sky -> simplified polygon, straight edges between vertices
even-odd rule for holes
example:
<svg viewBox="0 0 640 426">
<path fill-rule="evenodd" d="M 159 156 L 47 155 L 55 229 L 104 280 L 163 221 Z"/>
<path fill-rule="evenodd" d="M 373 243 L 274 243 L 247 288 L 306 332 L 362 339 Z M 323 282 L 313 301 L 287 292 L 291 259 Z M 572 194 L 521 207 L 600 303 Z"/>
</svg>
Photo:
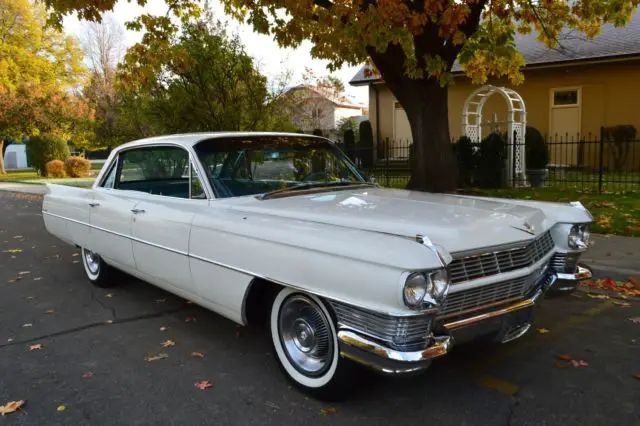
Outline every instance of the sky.
<svg viewBox="0 0 640 426">
<path fill-rule="evenodd" d="M 210 6 L 219 20 L 229 22 L 229 31 L 238 32 L 249 54 L 260 64 L 260 68 L 263 73 L 271 78 L 281 74 L 283 68 L 289 69 L 293 74 L 291 84 L 299 84 L 306 67 L 310 67 L 317 76 L 329 75 L 326 61 L 311 58 L 310 54 L 311 42 L 305 42 L 296 49 L 281 49 L 270 36 L 255 33 L 249 25 L 241 24 L 235 20 L 225 15 L 222 5 L 216 0 L 210 0 Z M 119 0 L 112 14 L 121 25 L 141 13 L 164 14 L 168 10 L 163 0 L 149 0 L 144 8 L 125 0 Z M 358 70 L 359 66 L 351 67 L 345 66 L 332 74 L 343 81 L 348 96 L 355 102 L 366 105 L 368 101 L 368 87 L 352 87 L 348 83 Z M 80 37 L 84 24 L 74 16 L 69 16 L 64 19 L 64 28 L 67 33 Z M 141 33 L 125 30 L 125 44 L 128 47 L 141 39 Z"/>
</svg>

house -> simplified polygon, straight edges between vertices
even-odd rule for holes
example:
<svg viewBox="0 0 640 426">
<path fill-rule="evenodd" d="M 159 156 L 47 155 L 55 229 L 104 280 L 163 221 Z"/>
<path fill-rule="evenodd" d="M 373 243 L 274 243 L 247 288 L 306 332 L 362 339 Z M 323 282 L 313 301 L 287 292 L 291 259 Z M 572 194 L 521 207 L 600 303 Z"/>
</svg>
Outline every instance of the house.
<svg viewBox="0 0 640 426">
<path fill-rule="evenodd" d="M 519 35 L 516 40 L 517 47 L 524 56 L 526 65 L 523 69 L 525 80 L 522 85 L 512 86 L 505 80 L 493 80 L 486 84 L 514 88 L 522 97 L 525 103 L 527 125 L 532 126 L 553 140 L 599 139 L 601 126 L 633 125 L 640 133 L 640 10 L 635 10 L 627 26 L 618 28 L 608 24 L 603 26 L 600 35 L 591 40 L 571 30 L 564 31 L 559 38 L 559 47 L 551 49 L 536 41 L 537 34 Z M 356 86 L 368 85 L 371 122 L 376 140 L 404 141 L 411 140 L 411 133 L 406 114 L 383 81 L 377 76 L 367 72 L 364 65 L 349 84 Z M 451 137 L 455 139 L 461 136 L 463 107 L 468 96 L 479 87 L 464 76 L 457 62 L 453 68 L 454 84 L 449 87 L 449 124 Z M 493 95 L 486 103 L 482 112 L 483 121 L 487 121 L 495 118 L 498 122 L 506 120 L 507 107 L 505 101 L 498 95 Z M 569 163 L 576 162 L 577 153 L 569 153 Z M 575 150 L 576 141 L 570 149 Z"/>
<path fill-rule="evenodd" d="M 325 136 L 335 136 L 337 133 L 337 128 L 343 120 L 350 118 L 354 118 L 358 122 L 365 114 L 366 106 L 358 104 L 352 103 L 347 99 L 329 91 L 325 92 L 312 86 L 303 85 L 299 85 L 288 89 L 287 93 L 291 95 L 292 103 L 290 110 L 291 121 L 294 126 L 306 133 L 310 133 L 316 129 L 322 130 Z"/>
</svg>

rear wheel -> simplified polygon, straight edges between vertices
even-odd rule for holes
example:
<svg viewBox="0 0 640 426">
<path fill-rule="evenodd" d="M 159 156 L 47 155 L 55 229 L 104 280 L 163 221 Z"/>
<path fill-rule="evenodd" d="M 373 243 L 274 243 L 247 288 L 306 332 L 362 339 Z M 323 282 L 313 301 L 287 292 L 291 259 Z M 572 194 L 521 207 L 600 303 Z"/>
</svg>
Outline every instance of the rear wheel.
<svg viewBox="0 0 640 426">
<path fill-rule="evenodd" d="M 98 254 L 82 247 L 81 252 L 83 265 L 88 279 L 95 286 L 103 288 L 112 287 L 116 285 L 116 280 L 114 280 L 116 274 L 114 268 L 106 264 Z"/>
<path fill-rule="evenodd" d="M 296 291 L 289 288 L 283 288 L 273 300 L 270 319 L 270 332 L 274 351 L 282 369 L 290 380 L 299 388 L 308 393 L 323 400 L 337 400 L 344 399 L 351 389 L 353 372 L 348 360 L 342 359 L 339 354 L 336 330 L 333 319 L 324 303 L 316 296 Z"/>
</svg>

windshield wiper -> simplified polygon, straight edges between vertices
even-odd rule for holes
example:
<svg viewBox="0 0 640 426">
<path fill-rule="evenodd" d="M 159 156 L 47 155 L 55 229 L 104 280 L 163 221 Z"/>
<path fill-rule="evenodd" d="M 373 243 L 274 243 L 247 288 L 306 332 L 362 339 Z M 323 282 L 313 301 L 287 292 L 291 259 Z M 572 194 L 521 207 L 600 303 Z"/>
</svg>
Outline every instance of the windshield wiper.
<svg viewBox="0 0 640 426">
<path fill-rule="evenodd" d="M 375 184 L 367 182 L 354 182 L 346 180 L 340 180 L 342 181 L 320 182 L 315 182 L 303 183 L 299 184 L 289 187 L 278 189 L 273 191 L 267 192 L 257 197 L 261 200 L 268 199 L 274 195 L 286 192 L 293 191 L 315 188 L 330 187 L 338 187 L 355 185 L 358 186 L 375 186 Z"/>
</svg>

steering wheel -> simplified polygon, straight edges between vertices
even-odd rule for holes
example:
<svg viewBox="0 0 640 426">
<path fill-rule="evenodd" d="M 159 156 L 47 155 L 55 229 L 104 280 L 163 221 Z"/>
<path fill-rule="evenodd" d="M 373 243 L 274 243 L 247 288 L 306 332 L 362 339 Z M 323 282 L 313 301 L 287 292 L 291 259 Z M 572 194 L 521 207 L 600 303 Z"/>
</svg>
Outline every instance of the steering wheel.
<svg viewBox="0 0 640 426">
<path fill-rule="evenodd" d="M 312 172 L 306 175 L 302 180 L 304 182 L 310 181 L 317 180 L 318 177 L 322 177 L 322 180 L 328 180 L 329 176 L 327 172 L 325 171 L 321 171 L 317 172 Z"/>
</svg>

